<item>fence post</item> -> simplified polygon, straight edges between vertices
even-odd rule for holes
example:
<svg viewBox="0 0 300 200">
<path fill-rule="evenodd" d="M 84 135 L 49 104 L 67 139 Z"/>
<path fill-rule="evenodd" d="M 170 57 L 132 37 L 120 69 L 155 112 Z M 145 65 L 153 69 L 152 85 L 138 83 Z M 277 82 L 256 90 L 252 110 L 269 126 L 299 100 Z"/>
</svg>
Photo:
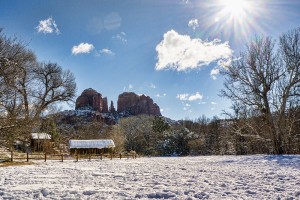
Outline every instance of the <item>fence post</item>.
<svg viewBox="0 0 300 200">
<path fill-rule="evenodd" d="M 47 158 L 47 154 L 45 152 L 45 157 L 44 161 L 46 162 Z"/>
<path fill-rule="evenodd" d="M 26 159 L 28 163 L 29 161 L 29 153 L 27 151 Z"/>
<path fill-rule="evenodd" d="M 112 153 L 111 155 L 110 153 L 111 157 L 111 161 L 113 156 Z"/>
<path fill-rule="evenodd" d="M 103 158 L 102 159 L 103 154 L 101 152 L 100 157 L 101 161 Z"/>
<path fill-rule="evenodd" d="M 76 160 L 78 163 L 78 154 L 76 154 Z"/>
<path fill-rule="evenodd" d="M 13 162 L 13 151 L 11 151 L 11 162 Z"/>
<path fill-rule="evenodd" d="M 63 162 L 63 153 L 61 156 L 61 162 Z"/>
<path fill-rule="evenodd" d="M 120 152 L 120 159 L 122 159 L 122 154 Z"/>
</svg>

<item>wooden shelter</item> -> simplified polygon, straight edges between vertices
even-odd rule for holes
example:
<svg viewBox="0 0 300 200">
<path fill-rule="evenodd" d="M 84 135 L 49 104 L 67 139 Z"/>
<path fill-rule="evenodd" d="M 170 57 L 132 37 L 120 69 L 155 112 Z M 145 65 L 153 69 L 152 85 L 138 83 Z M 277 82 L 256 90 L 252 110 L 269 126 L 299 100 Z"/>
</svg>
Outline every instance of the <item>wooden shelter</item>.
<svg viewBox="0 0 300 200">
<path fill-rule="evenodd" d="M 46 133 L 31 133 L 31 139 L 30 143 L 31 149 L 33 152 L 49 152 L 51 149 L 51 135 L 50 135 Z"/>
<path fill-rule="evenodd" d="M 71 155 L 78 154 L 93 154 L 110 153 L 115 146 L 114 141 L 110 139 L 96 139 L 94 140 L 70 140 L 69 142 L 69 146 Z"/>
</svg>

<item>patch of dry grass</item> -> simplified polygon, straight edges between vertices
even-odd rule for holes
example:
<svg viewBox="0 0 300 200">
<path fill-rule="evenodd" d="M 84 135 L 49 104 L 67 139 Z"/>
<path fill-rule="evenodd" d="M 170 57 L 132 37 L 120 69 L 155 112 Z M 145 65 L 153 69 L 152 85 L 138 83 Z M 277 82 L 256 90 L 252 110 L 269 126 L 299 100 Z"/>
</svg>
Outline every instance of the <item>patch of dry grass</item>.
<svg viewBox="0 0 300 200">
<path fill-rule="evenodd" d="M 14 166 L 18 166 L 31 165 L 35 163 L 31 162 L 0 162 L 0 167 L 5 167 Z"/>
</svg>

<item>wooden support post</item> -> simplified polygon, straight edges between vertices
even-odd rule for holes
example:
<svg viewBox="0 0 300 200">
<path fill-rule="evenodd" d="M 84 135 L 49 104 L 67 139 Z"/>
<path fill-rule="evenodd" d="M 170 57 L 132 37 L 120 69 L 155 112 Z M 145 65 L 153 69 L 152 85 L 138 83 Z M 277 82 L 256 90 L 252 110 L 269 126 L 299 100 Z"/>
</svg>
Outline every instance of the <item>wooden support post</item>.
<svg viewBox="0 0 300 200">
<path fill-rule="evenodd" d="M 120 152 L 120 159 L 122 159 L 122 154 Z"/>
<path fill-rule="evenodd" d="M 110 155 L 112 161 L 113 154 L 112 156 L 112 152 Z"/>
<path fill-rule="evenodd" d="M 103 154 L 101 152 L 100 157 L 101 161 L 103 158 Z"/>
<path fill-rule="evenodd" d="M 47 154 L 45 153 L 44 161 L 46 162 L 47 158 Z"/>
<path fill-rule="evenodd" d="M 62 153 L 61 158 L 61 162 L 63 162 L 64 155 Z"/>
<path fill-rule="evenodd" d="M 29 161 L 29 153 L 27 151 L 26 159 L 28 163 Z"/>
<path fill-rule="evenodd" d="M 76 154 L 76 160 L 78 163 L 78 154 Z"/>
<path fill-rule="evenodd" d="M 129 154 L 127 152 L 127 159 L 129 159 Z"/>
<path fill-rule="evenodd" d="M 11 162 L 13 162 L 13 151 L 11 151 Z"/>
<path fill-rule="evenodd" d="M 91 154 L 90 149 L 88 150 L 89 156 L 89 161 L 91 161 Z"/>
</svg>

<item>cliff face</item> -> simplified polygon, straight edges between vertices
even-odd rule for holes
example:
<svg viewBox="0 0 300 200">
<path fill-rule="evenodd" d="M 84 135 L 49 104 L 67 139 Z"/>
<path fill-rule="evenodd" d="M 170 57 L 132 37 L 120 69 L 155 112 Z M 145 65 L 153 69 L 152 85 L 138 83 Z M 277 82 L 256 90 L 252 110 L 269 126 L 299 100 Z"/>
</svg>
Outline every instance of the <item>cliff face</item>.
<svg viewBox="0 0 300 200">
<path fill-rule="evenodd" d="M 84 90 L 81 95 L 77 98 L 76 102 L 76 106 L 75 108 L 76 110 L 85 109 L 91 109 L 95 111 L 97 111 L 101 113 L 107 113 L 108 111 L 108 107 L 107 98 L 102 98 L 102 95 L 95 90 L 91 88 Z"/>
<path fill-rule="evenodd" d="M 160 109 L 158 105 L 154 103 L 152 99 L 148 96 L 142 95 L 140 96 L 132 92 L 125 92 L 121 94 L 118 96 L 117 109 L 118 113 L 125 113 L 131 115 L 138 115 L 143 114 L 161 116 Z"/>
<path fill-rule="evenodd" d="M 134 115 L 132 116 L 143 114 L 150 115 L 161 116 L 160 110 L 159 106 L 155 103 L 153 101 L 149 96 L 142 95 L 138 95 L 132 92 L 125 92 L 119 95 L 117 105 L 117 114 L 113 103 L 111 100 L 110 109 L 108 109 L 108 102 L 106 97 L 102 97 L 101 93 L 98 93 L 95 89 L 90 88 L 83 91 L 81 95 L 77 98 L 76 103 L 76 110 L 90 110 L 97 111 L 101 113 L 113 113 L 122 116 L 127 116 Z"/>
</svg>

